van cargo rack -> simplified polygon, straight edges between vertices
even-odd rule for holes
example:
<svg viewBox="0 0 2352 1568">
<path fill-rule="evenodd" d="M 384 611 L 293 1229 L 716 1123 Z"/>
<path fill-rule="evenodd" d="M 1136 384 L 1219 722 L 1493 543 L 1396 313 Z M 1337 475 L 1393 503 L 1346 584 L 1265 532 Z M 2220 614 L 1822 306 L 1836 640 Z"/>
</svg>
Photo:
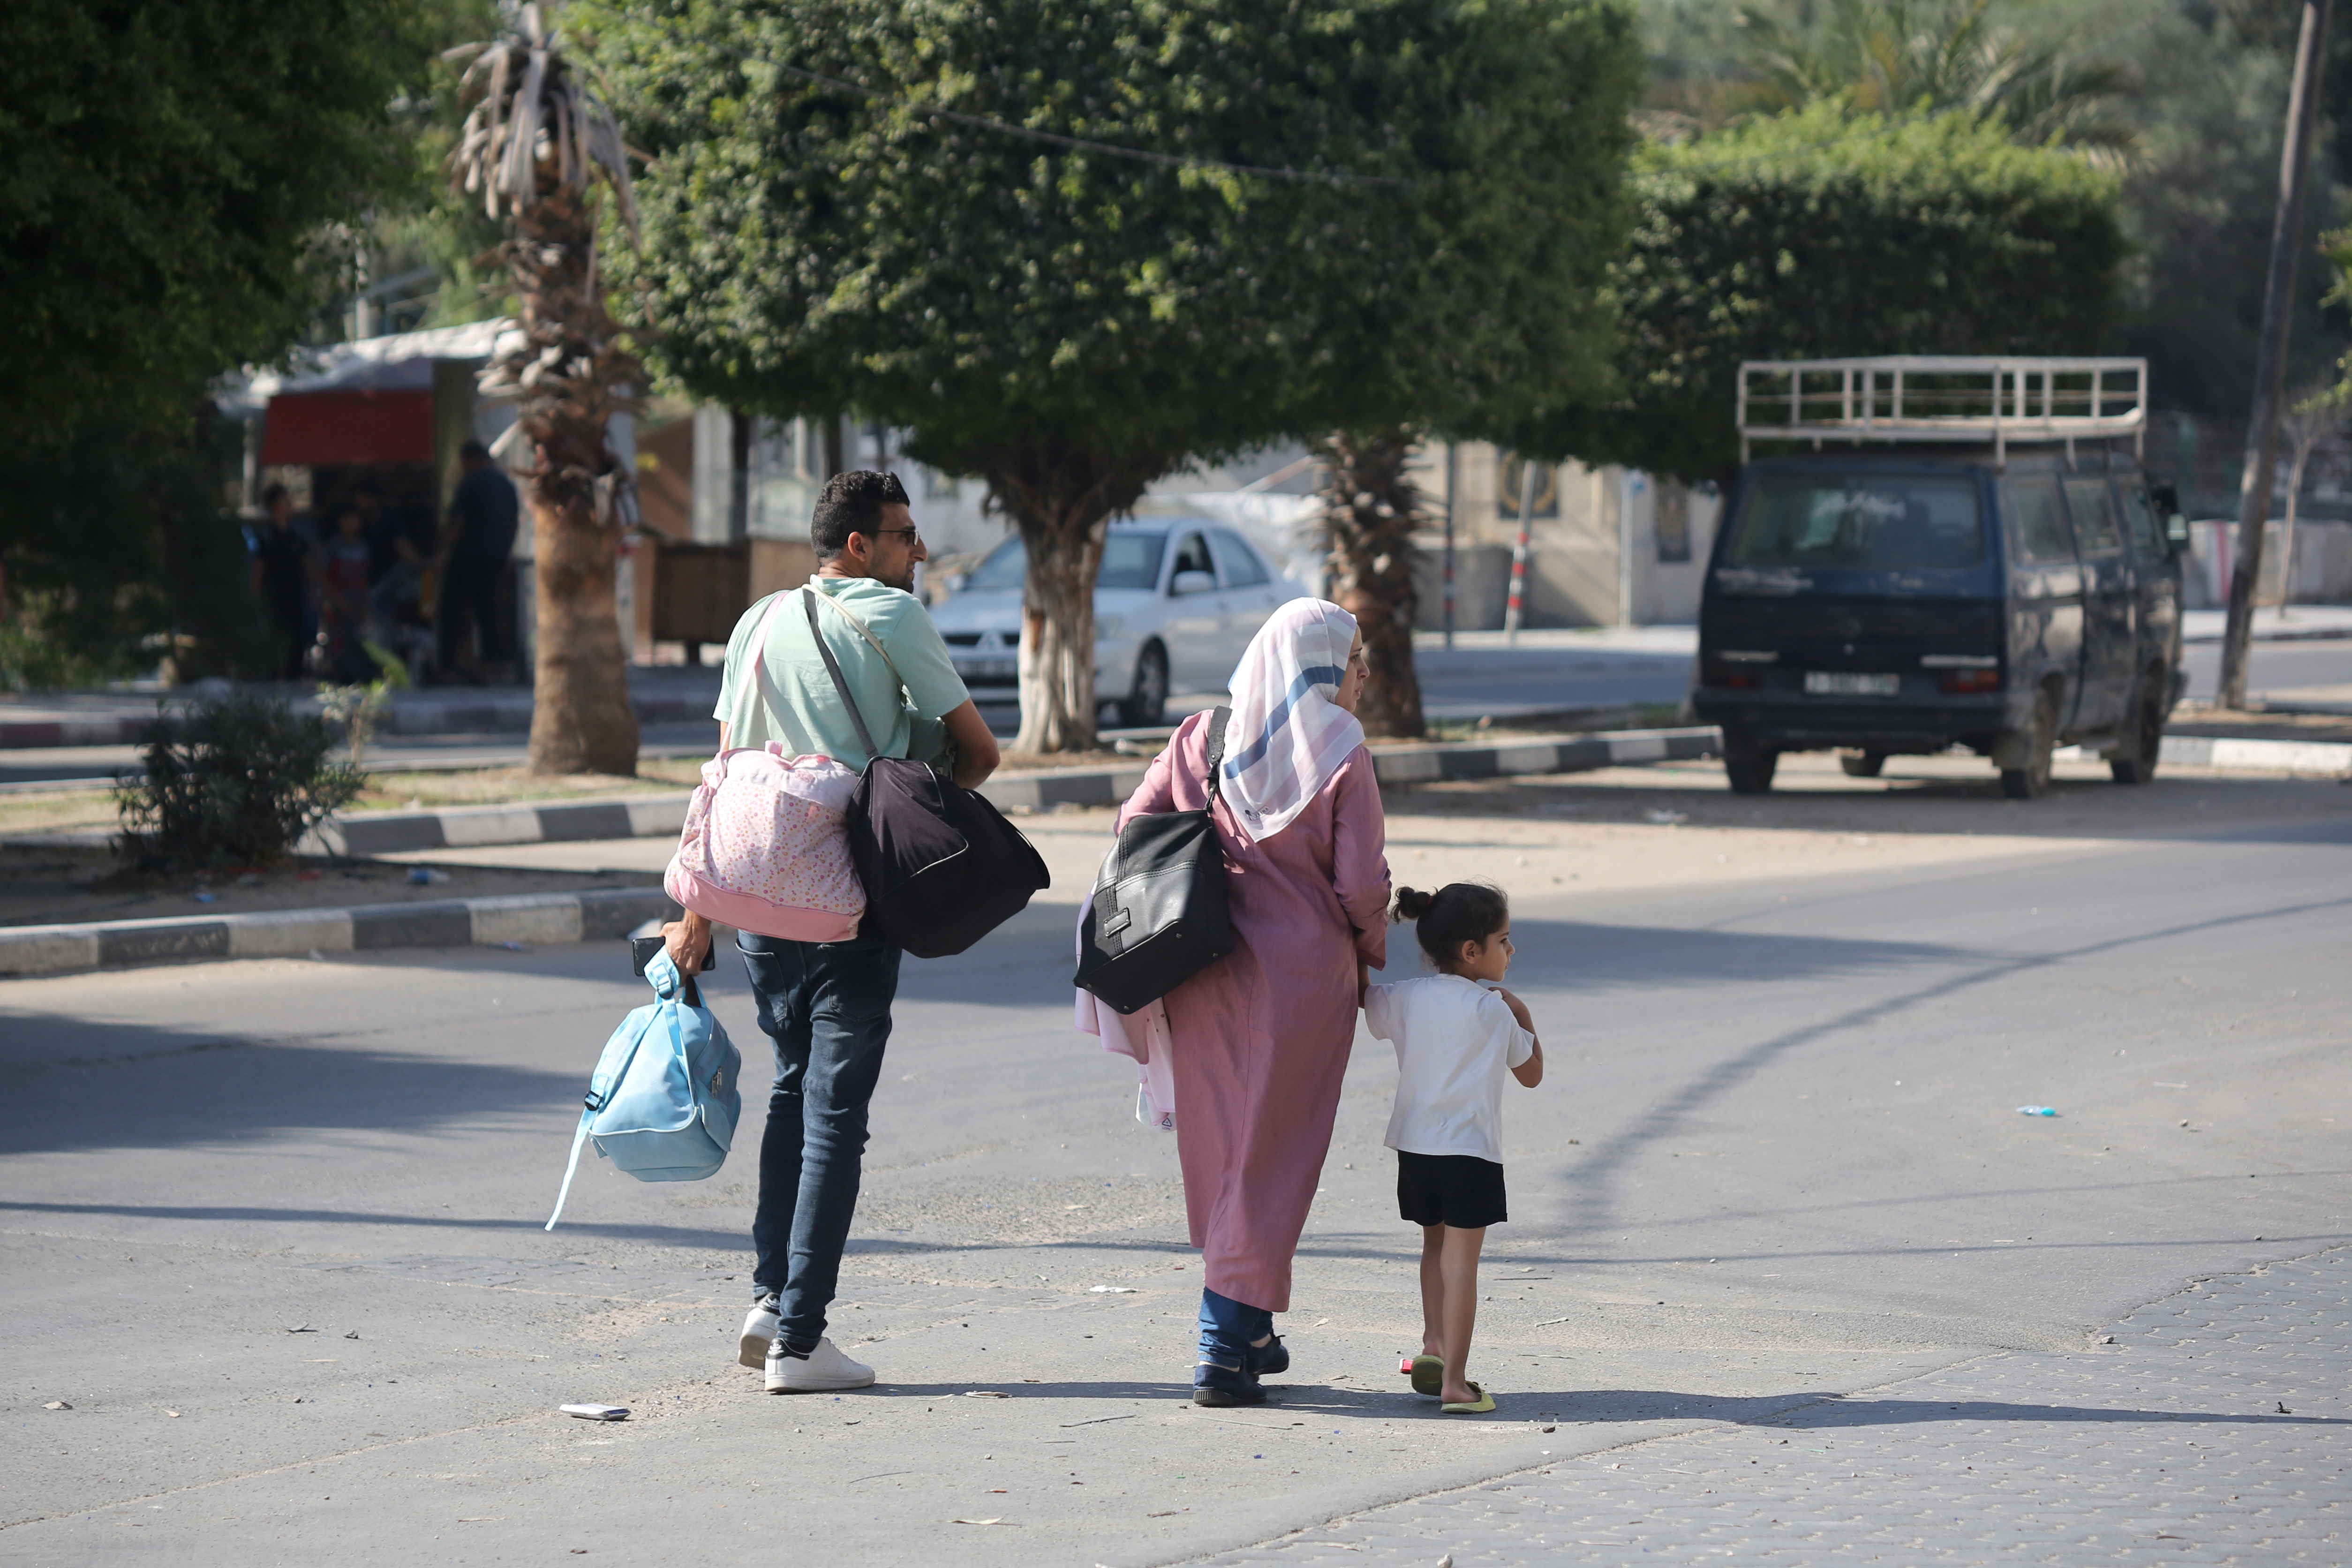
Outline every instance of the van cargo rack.
<svg viewBox="0 0 2352 1568">
<path fill-rule="evenodd" d="M 1871 443 L 1935 442 L 1990 443 L 2000 464 L 2012 442 L 2066 442 L 2071 462 L 2075 440 L 2133 437 L 2135 455 L 2140 454 L 2147 421 L 2147 362 L 2143 358 L 2090 358 L 1896 355 L 1863 358 L 1743 362 L 1738 371 L 1737 416 L 1744 463 L 1755 440 Z"/>
</svg>

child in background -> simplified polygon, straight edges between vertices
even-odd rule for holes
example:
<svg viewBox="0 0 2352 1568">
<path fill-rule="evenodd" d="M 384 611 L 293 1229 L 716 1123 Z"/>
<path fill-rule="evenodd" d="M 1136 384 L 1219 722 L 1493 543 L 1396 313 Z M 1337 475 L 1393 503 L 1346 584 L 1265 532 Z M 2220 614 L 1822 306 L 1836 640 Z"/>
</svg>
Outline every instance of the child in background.
<svg viewBox="0 0 2352 1568">
<path fill-rule="evenodd" d="M 334 514 L 334 530 L 320 549 L 319 584 L 322 622 L 328 633 L 328 656 L 331 679 L 342 683 L 361 680 L 373 664 L 362 645 L 367 629 L 372 549 L 364 532 L 362 517 L 356 506 L 346 504 Z"/>
<path fill-rule="evenodd" d="M 1399 889 L 1392 921 L 1414 920 L 1418 940 L 1438 973 L 1367 988 L 1365 1008 L 1370 1034 L 1394 1043 L 1401 1076 L 1385 1142 L 1398 1152 L 1401 1217 L 1424 1229 L 1420 1277 L 1424 1312 L 1424 1351 L 1403 1365 L 1417 1393 L 1439 1396 L 1444 1414 L 1479 1414 L 1495 1409 L 1493 1396 L 1465 1374 L 1475 1314 L 1477 1263 L 1486 1227 L 1507 1219 L 1499 1140 L 1500 1084 L 1507 1072 L 1529 1089 L 1540 1082 L 1544 1059 L 1526 1005 L 1501 985 L 1514 952 L 1507 897 L 1492 885 L 1454 882 L 1433 893 Z"/>
</svg>

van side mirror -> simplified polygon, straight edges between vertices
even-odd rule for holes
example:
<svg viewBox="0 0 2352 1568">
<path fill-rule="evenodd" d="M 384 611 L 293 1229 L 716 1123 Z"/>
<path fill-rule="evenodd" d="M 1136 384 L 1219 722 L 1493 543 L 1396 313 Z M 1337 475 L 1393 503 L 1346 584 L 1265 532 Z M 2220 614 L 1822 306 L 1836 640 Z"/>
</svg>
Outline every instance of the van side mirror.
<svg viewBox="0 0 2352 1568">
<path fill-rule="evenodd" d="M 2168 516 L 2166 523 L 2166 538 L 2172 553 L 2177 555 L 2186 553 L 2189 548 L 2190 533 L 2189 520 L 2181 513 L 2175 511 Z"/>
<path fill-rule="evenodd" d="M 1171 582 L 1170 591 L 1171 596 L 1183 596 L 1214 590 L 1217 584 L 1214 575 L 1211 572 L 1195 570 L 1176 573 Z"/>
</svg>

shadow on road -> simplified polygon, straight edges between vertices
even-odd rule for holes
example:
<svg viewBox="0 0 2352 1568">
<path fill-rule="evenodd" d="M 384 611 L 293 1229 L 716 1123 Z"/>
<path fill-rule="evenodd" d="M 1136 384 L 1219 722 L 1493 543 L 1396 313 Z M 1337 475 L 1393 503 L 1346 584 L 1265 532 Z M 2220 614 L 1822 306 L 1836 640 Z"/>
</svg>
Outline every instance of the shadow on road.
<svg viewBox="0 0 2352 1568">
<path fill-rule="evenodd" d="M 0 1155 L 103 1148 L 158 1148 L 221 1142 L 265 1132 L 339 1130 L 395 1132 L 511 1112 L 542 1113 L 578 1100 L 585 1071 L 544 1071 L 470 1059 L 248 1041 L 231 1037 L 117 1023 L 91 1023 L 56 1015 L 18 1014 L 9 1018 L 10 1031 L 40 1049 L 12 1048 L 0 1079 L 7 1089 L 0 1109 Z"/>
</svg>

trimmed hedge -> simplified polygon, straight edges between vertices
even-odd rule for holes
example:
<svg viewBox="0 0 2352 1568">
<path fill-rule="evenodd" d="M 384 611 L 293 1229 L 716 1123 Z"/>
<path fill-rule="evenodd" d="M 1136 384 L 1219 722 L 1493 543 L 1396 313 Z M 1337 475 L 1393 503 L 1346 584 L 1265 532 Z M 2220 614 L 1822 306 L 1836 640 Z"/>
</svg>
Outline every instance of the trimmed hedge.
<svg viewBox="0 0 2352 1568">
<path fill-rule="evenodd" d="M 2000 126 L 1961 112 L 1903 119 L 1853 113 L 1832 100 L 1676 145 L 1647 144 L 1636 155 L 1632 184 L 1638 215 L 1611 278 L 1621 314 L 1621 402 L 1567 414 L 1552 443 L 1561 453 L 1696 480 L 1726 479 L 1738 466 L 1735 374 L 1742 360 L 1902 353 L 2091 353 L 2105 348 L 2119 310 L 2119 268 L 2126 254 L 2116 179 L 2061 149 L 2019 147 Z"/>
</svg>

